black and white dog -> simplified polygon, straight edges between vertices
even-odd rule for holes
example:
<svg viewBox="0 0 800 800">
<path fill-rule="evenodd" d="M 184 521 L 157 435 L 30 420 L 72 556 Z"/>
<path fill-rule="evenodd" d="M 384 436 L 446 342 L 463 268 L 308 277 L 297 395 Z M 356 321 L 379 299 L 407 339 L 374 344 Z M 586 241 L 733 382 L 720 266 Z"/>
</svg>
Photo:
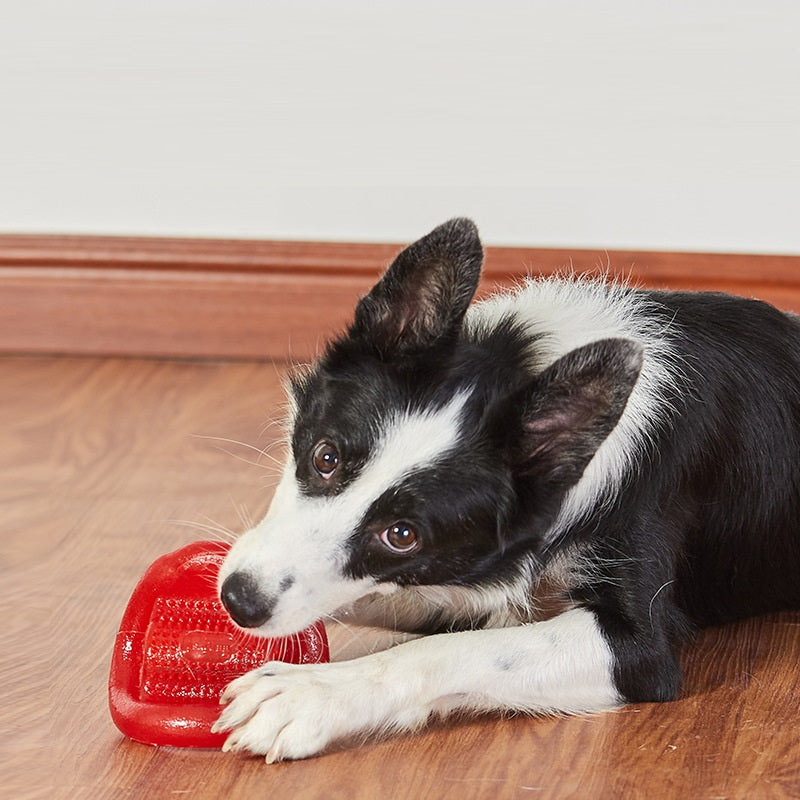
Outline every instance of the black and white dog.
<svg viewBox="0 0 800 800">
<path fill-rule="evenodd" d="M 332 342 L 318 363 L 292 380 L 291 454 L 266 519 L 235 542 L 218 578 L 222 600 L 237 624 L 266 636 L 287 636 L 328 615 L 416 634 L 391 649 L 321 666 L 271 663 L 231 683 L 217 730 L 231 731 L 224 749 L 266 754 L 268 761 L 312 756 L 342 738 L 415 729 L 437 714 L 495 711 L 589 713 L 631 702 L 673 700 L 682 681 L 675 648 L 693 628 L 800 604 L 800 319 L 763 303 L 723 295 L 657 292 L 573 279 L 528 280 L 520 289 L 470 305 L 478 284 L 483 252 L 476 228 L 468 219 L 446 223 L 400 253 L 378 284 L 360 301 L 347 334 Z"/>
</svg>

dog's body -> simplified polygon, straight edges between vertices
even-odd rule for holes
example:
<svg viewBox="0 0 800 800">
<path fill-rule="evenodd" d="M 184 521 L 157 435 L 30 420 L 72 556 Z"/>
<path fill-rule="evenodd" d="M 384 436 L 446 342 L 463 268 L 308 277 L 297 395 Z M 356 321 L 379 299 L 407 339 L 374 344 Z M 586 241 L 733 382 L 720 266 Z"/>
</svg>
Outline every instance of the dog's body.
<svg viewBox="0 0 800 800">
<path fill-rule="evenodd" d="M 512 710 L 574 713 L 612 708 L 626 702 L 670 700 L 677 695 L 681 676 L 674 651 L 692 627 L 800 605 L 800 321 L 765 304 L 716 294 L 659 293 L 568 279 L 529 281 L 519 290 L 469 306 L 478 283 L 483 252 L 473 224 L 454 219 L 402 252 L 377 286 L 359 304 L 348 334 L 332 343 L 317 365 L 293 381 L 291 455 L 266 520 L 236 542 L 220 574 L 221 597 L 237 623 L 266 635 L 288 635 L 335 611 L 353 621 L 427 635 L 355 660 L 312 666 L 270 664 L 232 683 L 224 699 L 229 702 L 217 727 L 232 730 L 225 748 L 266 753 L 269 760 L 314 755 L 336 740 L 360 734 L 412 729 L 438 713 Z"/>
</svg>

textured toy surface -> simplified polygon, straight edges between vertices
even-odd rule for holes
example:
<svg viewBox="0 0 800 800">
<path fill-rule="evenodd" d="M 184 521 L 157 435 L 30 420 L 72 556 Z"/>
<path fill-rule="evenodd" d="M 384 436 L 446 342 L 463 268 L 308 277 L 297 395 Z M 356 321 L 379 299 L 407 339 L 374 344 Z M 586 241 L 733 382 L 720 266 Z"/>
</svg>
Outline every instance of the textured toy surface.
<svg viewBox="0 0 800 800">
<path fill-rule="evenodd" d="M 126 608 L 114 646 L 109 681 L 109 703 L 113 721 L 123 734 L 145 744 L 191 747 L 220 747 L 226 735 L 211 733 L 210 728 L 220 713 L 219 698 L 226 685 L 234 678 L 273 659 L 295 663 L 314 663 L 329 660 L 327 639 L 321 622 L 290 638 L 268 639 L 249 635 L 234 624 L 216 596 L 216 575 L 229 546 L 220 542 L 195 542 L 155 560 L 137 585 Z"/>
</svg>

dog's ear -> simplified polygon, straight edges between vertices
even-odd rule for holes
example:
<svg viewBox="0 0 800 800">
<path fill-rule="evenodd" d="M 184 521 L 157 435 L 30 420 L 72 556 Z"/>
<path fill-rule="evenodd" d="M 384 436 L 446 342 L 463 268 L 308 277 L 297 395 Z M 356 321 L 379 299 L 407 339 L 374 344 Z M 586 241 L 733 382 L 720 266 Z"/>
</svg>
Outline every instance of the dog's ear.
<svg viewBox="0 0 800 800">
<path fill-rule="evenodd" d="M 606 339 L 589 344 L 568 353 L 542 372 L 525 392 L 526 397 L 523 403 L 521 442 L 517 460 L 517 473 L 538 477 L 550 492 L 569 489 L 579 480 L 597 450 L 617 425 L 640 373 L 643 361 L 643 347 L 634 341 L 622 339 Z"/>
<path fill-rule="evenodd" d="M 358 304 L 353 325 L 350 330 L 351 335 L 366 339 L 385 355 L 415 352 L 453 335 L 459 330 L 465 313 L 477 289 L 483 258 L 482 247 L 476 226 L 470 219 L 457 218 L 443 224 L 402 251 L 396 258 L 377 285 Z"/>
</svg>

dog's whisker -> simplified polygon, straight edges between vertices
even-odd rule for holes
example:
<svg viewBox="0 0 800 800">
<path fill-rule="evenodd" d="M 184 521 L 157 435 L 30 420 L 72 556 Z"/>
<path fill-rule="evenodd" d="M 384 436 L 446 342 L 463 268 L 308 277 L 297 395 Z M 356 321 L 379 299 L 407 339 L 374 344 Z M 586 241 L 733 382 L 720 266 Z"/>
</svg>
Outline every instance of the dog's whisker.
<svg viewBox="0 0 800 800">
<path fill-rule="evenodd" d="M 235 510 L 239 519 L 243 526 L 244 530 L 248 530 L 254 527 L 252 518 L 244 505 L 237 503 L 232 497 L 228 497 Z"/>
<path fill-rule="evenodd" d="M 240 506 L 240 514 L 242 517 L 245 524 L 246 529 L 250 529 L 254 527 L 254 520 L 248 509 L 244 506 Z"/>
<path fill-rule="evenodd" d="M 285 428 L 286 422 L 284 418 L 277 417 L 268 420 L 259 428 L 258 435 L 259 438 L 265 436 L 267 432 L 276 427 Z"/>
<path fill-rule="evenodd" d="M 264 450 L 248 443 L 230 438 L 217 436 L 197 434 L 192 434 L 193 438 L 197 438 L 211 441 L 224 442 L 249 449 L 261 454 Z"/>
<path fill-rule="evenodd" d="M 187 527 L 198 530 L 211 535 L 217 540 L 221 541 L 227 544 L 231 543 L 238 536 L 226 529 L 222 529 L 215 525 L 211 525 L 190 520 L 169 519 L 161 521 L 165 524 Z"/>
<path fill-rule="evenodd" d="M 283 462 L 279 459 L 259 450 L 260 455 L 259 459 L 255 461 L 246 458 L 219 446 L 217 449 L 241 462 L 263 470 L 278 470 L 283 467 Z M 273 463 L 264 464 L 260 458 L 265 458 Z"/>
<path fill-rule="evenodd" d="M 208 528 L 212 530 L 216 530 L 221 536 L 225 537 L 231 542 L 237 539 L 241 535 L 206 515 L 201 515 L 205 518 Z"/>
<path fill-rule="evenodd" d="M 283 461 L 271 455 L 268 450 L 272 445 L 262 448 L 243 442 L 224 437 L 193 434 L 194 438 L 204 439 L 216 442 L 222 442 L 242 447 L 257 453 L 259 457 L 255 462 L 222 447 L 218 447 L 219 450 L 244 463 L 261 468 L 283 467 Z M 261 458 L 265 458 L 272 462 L 272 465 L 266 465 L 261 462 Z"/>
</svg>

